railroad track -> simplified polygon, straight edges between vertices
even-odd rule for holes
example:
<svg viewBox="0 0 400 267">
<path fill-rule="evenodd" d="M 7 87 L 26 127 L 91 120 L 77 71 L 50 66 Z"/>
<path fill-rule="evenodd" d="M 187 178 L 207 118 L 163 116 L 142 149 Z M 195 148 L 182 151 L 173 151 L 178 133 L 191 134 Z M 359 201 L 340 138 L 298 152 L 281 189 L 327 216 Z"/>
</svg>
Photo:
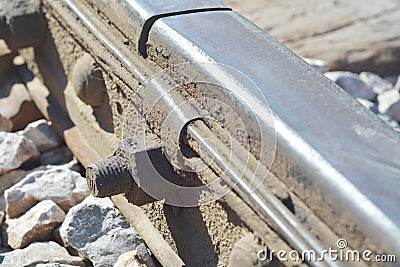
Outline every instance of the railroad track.
<svg viewBox="0 0 400 267">
<path fill-rule="evenodd" d="M 143 238 L 162 266 L 228 265 L 233 245 L 247 232 L 259 239 L 253 242 L 258 248 L 265 246 L 272 252 L 273 264 L 288 266 L 307 265 L 316 266 L 375 265 L 364 258 L 355 263 L 336 260 L 323 251 L 331 248 L 342 251 L 370 251 L 369 257 L 383 254 L 399 256 L 400 238 L 398 205 L 400 198 L 398 192 L 400 170 L 397 156 L 400 149 L 400 137 L 397 133 L 277 41 L 219 1 L 187 2 L 104 0 L 44 0 L 39 4 L 35 1 L 4 1 L 1 34 L 12 50 L 18 50 L 25 61 L 16 68 L 39 110 L 50 120 L 78 159 L 87 169 L 87 178 L 92 194 L 99 197 L 110 197 Z M 284 261 L 275 252 L 280 251 L 314 251 L 322 258 Z M 248 255 L 259 253 L 248 244 Z"/>
</svg>

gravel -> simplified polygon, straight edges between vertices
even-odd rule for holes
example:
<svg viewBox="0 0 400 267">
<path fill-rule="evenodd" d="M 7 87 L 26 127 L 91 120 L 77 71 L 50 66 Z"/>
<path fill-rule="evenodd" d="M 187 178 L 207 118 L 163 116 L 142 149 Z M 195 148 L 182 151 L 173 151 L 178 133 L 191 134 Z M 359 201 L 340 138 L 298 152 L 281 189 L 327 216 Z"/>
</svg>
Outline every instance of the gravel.
<svg viewBox="0 0 400 267">
<path fill-rule="evenodd" d="M 31 123 L 24 129 L 23 133 L 26 137 L 32 141 L 41 152 L 45 152 L 58 147 L 61 143 L 61 140 L 51 126 L 51 123 L 43 119 Z"/>
<path fill-rule="evenodd" d="M 375 100 L 377 95 L 373 90 L 371 84 L 367 84 L 359 78 L 357 74 L 349 72 L 339 71 L 335 71 L 331 72 L 326 72 L 325 75 L 327 77 L 338 85 L 351 95 L 356 98 L 361 98 L 373 101 Z"/>
<path fill-rule="evenodd" d="M 92 262 L 94 266 L 113 266 L 117 261 L 119 256 L 123 253 L 135 250 L 140 254 L 141 258 L 150 259 L 150 256 L 143 241 L 136 231 L 115 207 L 112 201 L 108 198 L 100 199 L 90 196 L 81 203 L 70 210 L 60 229 L 60 234 L 63 240 L 69 245 L 76 249 L 79 253 Z"/>
<path fill-rule="evenodd" d="M 67 211 L 73 206 L 82 201 L 89 193 L 86 181 L 79 173 L 66 169 L 51 168 L 47 170 L 40 170 L 29 173 L 24 179 L 5 191 L 7 215 L 10 218 L 14 218 L 22 214 L 39 202 L 47 199 L 52 200 L 64 210 Z"/>
<path fill-rule="evenodd" d="M 1 266 L 7 267 L 26 266 L 36 266 L 41 263 L 45 264 L 52 263 L 67 264 L 75 266 L 85 266 L 83 260 L 79 257 L 75 256 L 71 256 L 65 248 L 58 244 L 52 241 L 48 242 L 36 242 L 31 244 L 27 247 L 23 249 L 19 249 L 4 253 L 0 253 L 0 258 L 2 258 Z"/>
<path fill-rule="evenodd" d="M 360 72 L 359 77 L 363 82 L 371 87 L 372 87 L 373 92 L 377 94 L 380 94 L 393 88 L 393 84 L 379 76 L 378 74 L 370 72 Z"/>
<path fill-rule="evenodd" d="M 374 113 L 385 122 L 396 130 L 400 131 L 399 123 L 400 123 L 400 75 L 393 75 L 386 77 L 382 77 L 375 73 L 369 72 L 362 72 L 359 74 L 353 73 L 346 71 L 335 71 L 333 72 L 327 72 L 323 74 L 341 87 L 353 97 L 362 105 Z"/>
<path fill-rule="evenodd" d="M 7 230 L 8 242 L 11 247 L 15 249 L 22 248 L 35 241 L 47 241 L 52 239 L 52 230 L 65 219 L 65 212 L 51 200 L 44 200 L 33 207 L 20 217 L 16 219 L 7 219 L 5 223 L 8 225 Z"/>
<path fill-rule="evenodd" d="M 1 266 L 46 266 L 50 267 L 75 266 L 83 266 L 87 263 L 94 266 L 112 266 L 118 262 L 118 266 L 155 266 L 152 258 L 144 242 L 136 232 L 114 206 L 109 198 L 99 199 L 89 196 L 89 192 L 85 178 L 81 175 L 83 168 L 77 162 L 72 153 L 57 135 L 50 123 L 44 120 L 40 120 L 31 123 L 24 129 L 18 132 L 5 132 L 12 127 L 4 127 L 0 129 L 0 192 L 0 214 L 1 236 L 0 258 L 2 258 Z M 70 255 L 69 251 L 74 252 L 79 256 Z"/>
<path fill-rule="evenodd" d="M 0 159 L 0 175 L 2 174 L 18 168 L 24 163 L 30 160 L 36 159 L 40 156 L 39 151 L 32 141 L 28 139 L 22 135 L 16 133 L 0 132 L 0 152 L 1 150 Z"/>
</svg>

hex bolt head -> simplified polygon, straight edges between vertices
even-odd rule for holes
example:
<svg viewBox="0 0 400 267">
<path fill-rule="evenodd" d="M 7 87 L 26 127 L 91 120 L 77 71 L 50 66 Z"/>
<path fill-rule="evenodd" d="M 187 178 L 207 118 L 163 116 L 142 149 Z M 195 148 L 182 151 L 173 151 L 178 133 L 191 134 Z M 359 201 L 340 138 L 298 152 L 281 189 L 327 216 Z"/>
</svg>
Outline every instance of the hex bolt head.
<svg viewBox="0 0 400 267">
<path fill-rule="evenodd" d="M 128 201 L 136 205 L 142 205 L 153 202 L 156 200 L 144 191 L 142 187 L 135 182 L 140 181 L 144 182 L 153 176 L 158 176 L 157 167 L 163 168 L 167 178 L 172 172 L 172 168 L 163 155 L 158 138 L 153 135 L 148 135 L 145 143 L 143 138 L 129 138 L 122 141 L 112 157 L 102 161 L 89 165 L 86 169 L 86 178 L 88 186 L 92 195 L 96 197 L 108 197 L 119 194 L 124 193 Z M 153 166 L 152 159 L 156 165 L 160 164 L 160 166 Z"/>
<path fill-rule="evenodd" d="M 92 195 L 96 197 L 108 197 L 119 194 L 129 192 L 134 182 L 133 178 L 132 178 L 128 168 L 128 161 L 120 156 L 114 156 L 108 159 L 89 165 L 86 169 L 86 178 L 88 186 Z"/>
</svg>

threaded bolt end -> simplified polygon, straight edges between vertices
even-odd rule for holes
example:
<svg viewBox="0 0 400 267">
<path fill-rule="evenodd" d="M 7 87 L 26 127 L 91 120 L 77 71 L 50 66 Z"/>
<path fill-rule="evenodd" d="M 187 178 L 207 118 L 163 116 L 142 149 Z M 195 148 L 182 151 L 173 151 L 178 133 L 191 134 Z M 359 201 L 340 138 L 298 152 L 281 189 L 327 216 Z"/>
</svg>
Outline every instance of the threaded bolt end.
<svg viewBox="0 0 400 267">
<path fill-rule="evenodd" d="M 89 165 L 86 169 L 86 178 L 88 186 L 92 195 L 96 197 L 108 197 L 119 194 L 129 192 L 134 181 L 129 171 L 128 167 L 129 162 L 125 159 L 119 156 L 112 156 L 114 157 Z"/>
</svg>

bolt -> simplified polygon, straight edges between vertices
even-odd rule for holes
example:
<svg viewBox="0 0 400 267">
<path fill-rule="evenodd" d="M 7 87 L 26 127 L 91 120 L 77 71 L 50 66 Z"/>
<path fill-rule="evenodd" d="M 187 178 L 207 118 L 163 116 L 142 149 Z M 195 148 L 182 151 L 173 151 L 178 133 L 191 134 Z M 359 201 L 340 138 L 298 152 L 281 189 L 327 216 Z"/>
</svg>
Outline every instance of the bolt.
<svg viewBox="0 0 400 267">
<path fill-rule="evenodd" d="M 132 176 L 132 172 L 138 182 L 138 175 L 143 178 L 144 172 L 137 173 L 136 160 L 143 157 L 146 153 L 157 154 L 154 156 L 159 157 L 161 154 L 161 148 L 154 150 L 154 147 L 148 150 L 144 149 L 144 145 L 141 139 L 137 139 L 126 139 L 119 145 L 113 156 L 105 160 L 89 165 L 86 169 L 86 178 L 88 186 L 92 195 L 96 197 L 108 197 L 124 193 L 127 199 L 132 203 L 136 205 L 143 205 L 147 203 L 154 202 L 154 198 L 150 196 L 139 187 Z M 156 146 L 157 142 L 152 141 L 153 146 Z M 147 169 L 147 165 L 141 166 Z M 146 173 L 147 175 L 151 175 L 151 173 Z"/>
<path fill-rule="evenodd" d="M 105 160 L 89 165 L 86 170 L 86 178 L 88 186 L 92 195 L 96 197 L 107 197 L 123 193 L 129 192 L 134 182 L 128 167 L 129 161 L 119 156 L 114 156 Z"/>
</svg>

